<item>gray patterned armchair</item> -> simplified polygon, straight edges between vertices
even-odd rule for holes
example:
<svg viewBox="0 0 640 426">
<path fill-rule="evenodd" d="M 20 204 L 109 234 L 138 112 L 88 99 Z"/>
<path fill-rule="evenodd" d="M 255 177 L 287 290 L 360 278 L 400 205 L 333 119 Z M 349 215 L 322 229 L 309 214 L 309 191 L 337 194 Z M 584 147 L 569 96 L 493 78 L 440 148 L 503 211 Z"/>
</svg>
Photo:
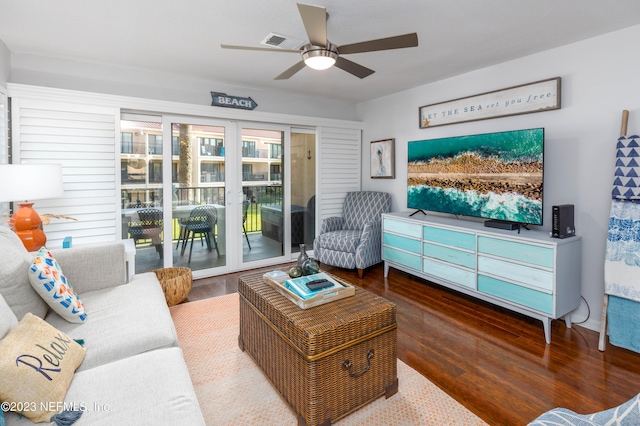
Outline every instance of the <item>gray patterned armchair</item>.
<svg viewBox="0 0 640 426">
<path fill-rule="evenodd" d="M 358 269 L 358 277 L 362 278 L 364 269 L 381 262 L 381 214 L 389 212 L 391 207 L 391 196 L 387 193 L 371 191 L 347 192 L 343 208 L 343 217 L 329 217 L 322 221 L 320 232 L 315 241 L 313 247 L 316 258 L 320 263 L 348 269 Z"/>
</svg>

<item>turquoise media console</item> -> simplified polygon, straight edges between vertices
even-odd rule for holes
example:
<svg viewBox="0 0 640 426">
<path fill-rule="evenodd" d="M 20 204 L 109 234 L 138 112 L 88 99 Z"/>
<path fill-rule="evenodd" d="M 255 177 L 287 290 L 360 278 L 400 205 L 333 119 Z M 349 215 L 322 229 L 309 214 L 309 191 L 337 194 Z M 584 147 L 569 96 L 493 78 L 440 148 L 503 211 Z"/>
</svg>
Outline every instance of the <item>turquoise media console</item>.
<svg viewBox="0 0 640 426">
<path fill-rule="evenodd" d="M 571 328 L 571 312 L 579 306 L 581 291 L 581 238 L 577 236 L 564 239 L 551 238 L 549 233 L 538 229 L 517 231 L 511 231 L 484 227 L 484 223 L 432 215 L 409 216 L 410 212 L 383 214 L 382 255 L 384 263 L 384 277 L 388 276 L 390 268 L 398 269 L 433 282 L 542 321 L 546 343 L 551 343 L 551 320 L 564 317 L 567 327 Z"/>
</svg>

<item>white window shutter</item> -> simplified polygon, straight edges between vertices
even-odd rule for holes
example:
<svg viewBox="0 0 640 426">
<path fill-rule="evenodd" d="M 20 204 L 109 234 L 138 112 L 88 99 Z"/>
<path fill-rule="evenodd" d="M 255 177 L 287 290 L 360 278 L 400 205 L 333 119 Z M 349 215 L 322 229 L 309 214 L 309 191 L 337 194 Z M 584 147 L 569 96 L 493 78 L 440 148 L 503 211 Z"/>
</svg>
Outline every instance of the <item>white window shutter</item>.
<svg viewBox="0 0 640 426">
<path fill-rule="evenodd" d="M 6 93 L 2 87 L 0 87 L 0 165 L 9 163 L 7 131 L 7 110 L 8 106 Z M 0 225 L 4 224 L 3 222 L 10 216 L 9 203 L 0 203 Z"/>
<path fill-rule="evenodd" d="M 64 238 L 71 235 L 74 245 L 120 240 L 120 228 L 117 204 L 118 200 L 119 170 L 115 169 L 119 161 L 119 109 L 66 103 L 12 98 L 12 127 L 14 163 L 44 164 L 57 163 L 62 165 L 64 188 L 64 196 L 57 199 L 36 200 L 34 207 L 39 214 L 52 214 L 72 217 L 78 220 L 52 219 L 50 224 L 43 227 L 47 236 L 47 248 L 61 247 Z"/>
<path fill-rule="evenodd" d="M 322 127 L 319 130 L 320 149 L 319 186 L 321 212 L 320 215 L 321 219 L 334 216 L 342 216 L 344 200 L 348 192 L 361 190 L 361 131 L 357 129 L 349 129 Z"/>
</svg>

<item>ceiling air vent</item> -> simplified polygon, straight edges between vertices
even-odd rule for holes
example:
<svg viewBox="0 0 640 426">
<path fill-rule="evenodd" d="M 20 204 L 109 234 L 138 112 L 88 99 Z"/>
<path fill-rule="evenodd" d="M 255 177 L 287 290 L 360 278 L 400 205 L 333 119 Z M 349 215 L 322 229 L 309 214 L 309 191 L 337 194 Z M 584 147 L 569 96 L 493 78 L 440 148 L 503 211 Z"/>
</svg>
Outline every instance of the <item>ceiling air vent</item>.
<svg viewBox="0 0 640 426">
<path fill-rule="evenodd" d="M 298 39 L 288 36 L 280 34 L 270 33 L 265 39 L 261 41 L 261 44 L 267 46 L 271 47 L 275 47 L 285 49 L 298 49 L 306 43 L 305 40 Z"/>
</svg>

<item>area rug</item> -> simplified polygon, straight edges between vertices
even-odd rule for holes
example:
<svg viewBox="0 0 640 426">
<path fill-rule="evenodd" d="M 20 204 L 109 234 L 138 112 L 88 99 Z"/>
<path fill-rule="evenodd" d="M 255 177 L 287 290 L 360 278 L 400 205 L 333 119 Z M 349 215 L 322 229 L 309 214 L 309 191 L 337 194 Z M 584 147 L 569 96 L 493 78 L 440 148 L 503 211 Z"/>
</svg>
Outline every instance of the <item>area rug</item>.
<svg viewBox="0 0 640 426">
<path fill-rule="evenodd" d="M 297 425 L 296 415 L 267 380 L 248 354 L 241 351 L 238 346 L 239 322 L 239 297 L 237 293 L 174 306 L 170 308 L 177 331 L 178 337 L 205 420 L 208 425 Z M 483 421 L 409 366 L 398 359 L 399 392 L 387 400 L 382 397 L 337 422 L 339 426 L 354 425 L 486 425 Z"/>
</svg>

